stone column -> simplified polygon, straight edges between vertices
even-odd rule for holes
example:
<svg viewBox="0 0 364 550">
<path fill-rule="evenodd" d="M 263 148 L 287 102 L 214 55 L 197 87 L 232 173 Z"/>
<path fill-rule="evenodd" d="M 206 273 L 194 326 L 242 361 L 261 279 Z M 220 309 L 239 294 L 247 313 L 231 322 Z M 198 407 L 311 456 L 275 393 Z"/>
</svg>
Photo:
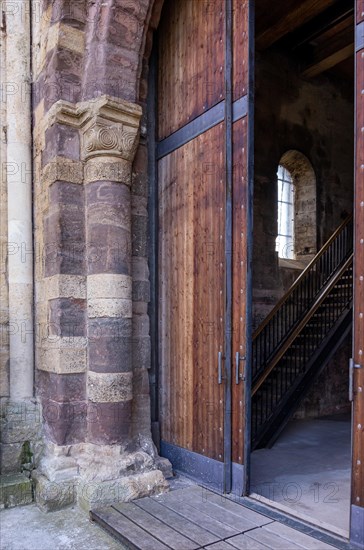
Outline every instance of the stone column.
<svg viewBox="0 0 364 550">
<path fill-rule="evenodd" d="M 39 238 L 44 244 L 45 253 L 37 300 L 38 322 L 43 319 L 48 328 L 45 338 L 40 338 L 37 366 L 37 391 L 42 400 L 45 438 L 45 449 L 39 468 L 35 474 L 37 503 L 47 510 L 61 507 L 76 500 L 86 509 L 147 495 L 167 488 L 155 447 L 147 434 L 132 432 L 134 366 L 132 362 L 132 309 L 131 192 L 132 163 L 139 138 L 141 107 L 119 99 L 102 96 L 92 100 L 76 104 L 58 100 L 43 119 L 39 141 L 42 160 L 41 181 L 46 193 L 38 198 L 38 210 L 43 212 L 43 230 Z"/>
<path fill-rule="evenodd" d="M 138 142 L 141 107 L 124 101 L 105 100 L 96 102 L 89 114 L 89 119 L 82 128 L 81 155 L 85 161 L 85 192 L 88 336 L 88 367 L 87 384 L 88 406 L 88 441 L 97 444 L 125 444 L 129 435 L 131 422 L 132 388 L 132 365 L 131 356 L 132 320 L 131 226 L 131 201 L 130 194 L 132 163 Z"/>
<path fill-rule="evenodd" d="M 1 396 L 0 413 L 0 474 L 19 474 L 38 455 L 40 412 L 34 399 L 33 266 L 32 185 L 31 88 L 31 76 L 30 55 L 31 49 L 30 26 L 30 0 L 19 3 L 4 1 L 1 6 L 1 138 L 0 155 L 1 165 L 0 218 L 1 243 L 0 310 L 0 392 Z"/>
<path fill-rule="evenodd" d="M 7 10 L 7 25 L 6 48 L 7 63 L 5 88 L 8 92 L 6 96 L 7 108 L 7 161 L 6 168 L 8 191 L 8 265 L 9 299 L 10 375 L 10 396 L 13 401 L 32 398 L 33 394 L 34 365 L 33 358 L 33 255 L 32 222 L 32 181 L 30 79 L 30 17 L 29 2 L 23 2 L 28 5 L 28 9 Z"/>
</svg>

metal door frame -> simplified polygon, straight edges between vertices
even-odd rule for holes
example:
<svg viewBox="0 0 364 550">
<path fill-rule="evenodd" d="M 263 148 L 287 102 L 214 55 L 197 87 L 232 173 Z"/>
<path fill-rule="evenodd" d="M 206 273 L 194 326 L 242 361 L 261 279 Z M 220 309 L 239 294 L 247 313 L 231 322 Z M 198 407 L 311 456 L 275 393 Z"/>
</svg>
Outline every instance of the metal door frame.
<svg viewBox="0 0 364 550">
<path fill-rule="evenodd" d="M 253 232 L 254 218 L 254 209 L 253 205 L 254 195 L 254 172 L 255 168 L 254 145 L 254 137 L 255 121 L 254 117 L 255 101 L 255 5 L 253 0 L 249 0 L 249 19 L 248 32 L 249 50 L 248 81 L 248 131 L 247 144 L 248 150 L 247 154 L 248 168 L 248 194 L 247 217 L 247 298 L 246 325 L 247 329 L 246 334 L 246 357 L 244 399 L 245 424 L 244 429 L 244 461 L 242 491 L 242 496 L 248 496 L 250 492 L 251 468 L 251 409 L 252 373 L 252 345 L 253 323 L 253 251 L 254 236 Z"/>
</svg>

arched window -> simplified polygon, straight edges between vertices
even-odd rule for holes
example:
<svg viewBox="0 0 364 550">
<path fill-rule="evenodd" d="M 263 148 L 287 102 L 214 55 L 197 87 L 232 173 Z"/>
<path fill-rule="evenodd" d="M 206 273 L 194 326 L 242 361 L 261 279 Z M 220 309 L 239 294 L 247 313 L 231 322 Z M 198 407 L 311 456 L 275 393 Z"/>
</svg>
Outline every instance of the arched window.
<svg viewBox="0 0 364 550">
<path fill-rule="evenodd" d="M 295 196 L 293 179 L 290 172 L 283 166 L 279 165 L 277 174 L 278 192 L 278 232 L 276 240 L 276 250 L 280 258 L 289 259 L 295 259 L 294 232 L 294 210 Z"/>
<path fill-rule="evenodd" d="M 317 221 L 316 178 L 312 165 L 305 155 L 295 150 L 289 150 L 280 158 L 277 174 L 277 228 L 276 249 L 279 259 L 286 260 L 298 260 L 308 264 L 317 251 Z"/>
</svg>

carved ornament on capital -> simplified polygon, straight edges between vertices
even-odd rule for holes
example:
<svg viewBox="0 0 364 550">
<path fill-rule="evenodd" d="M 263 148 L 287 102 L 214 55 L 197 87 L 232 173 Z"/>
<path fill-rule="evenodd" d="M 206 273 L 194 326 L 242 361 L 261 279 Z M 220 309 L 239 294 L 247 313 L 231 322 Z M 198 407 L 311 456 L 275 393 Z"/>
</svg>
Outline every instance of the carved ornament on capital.
<svg viewBox="0 0 364 550">
<path fill-rule="evenodd" d="M 132 163 L 139 141 L 139 128 L 142 111 L 140 106 L 123 101 L 112 100 L 108 98 L 103 98 L 91 104 L 88 110 L 88 116 L 81 128 L 82 133 L 81 150 L 81 157 L 85 160 L 90 158 L 99 156 L 116 157 Z"/>
<path fill-rule="evenodd" d="M 102 96 L 95 99 L 75 104 L 64 101 L 57 102 L 50 110 L 47 119 L 46 125 L 50 127 L 54 122 L 79 128 L 81 136 L 81 160 L 87 160 L 94 157 L 115 157 L 132 163 L 139 141 L 139 132 L 142 110 L 140 106 L 120 99 Z"/>
</svg>

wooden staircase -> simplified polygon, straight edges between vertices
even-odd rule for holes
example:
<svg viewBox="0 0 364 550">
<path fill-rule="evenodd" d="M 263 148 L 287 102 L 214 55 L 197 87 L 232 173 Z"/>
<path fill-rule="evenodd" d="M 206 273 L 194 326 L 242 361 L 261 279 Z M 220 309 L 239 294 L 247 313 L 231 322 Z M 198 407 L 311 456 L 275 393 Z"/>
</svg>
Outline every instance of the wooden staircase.
<svg viewBox="0 0 364 550">
<path fill-rule="evenodd" d="M 275 440 L 316 378 L 336 351 L 350 330 L 352 323 L 353 273 L 353 219 L 350 215 L 334 233 L 253 335 L 252 428 L 252 449 L 270 446 Z"/>
</svg>

